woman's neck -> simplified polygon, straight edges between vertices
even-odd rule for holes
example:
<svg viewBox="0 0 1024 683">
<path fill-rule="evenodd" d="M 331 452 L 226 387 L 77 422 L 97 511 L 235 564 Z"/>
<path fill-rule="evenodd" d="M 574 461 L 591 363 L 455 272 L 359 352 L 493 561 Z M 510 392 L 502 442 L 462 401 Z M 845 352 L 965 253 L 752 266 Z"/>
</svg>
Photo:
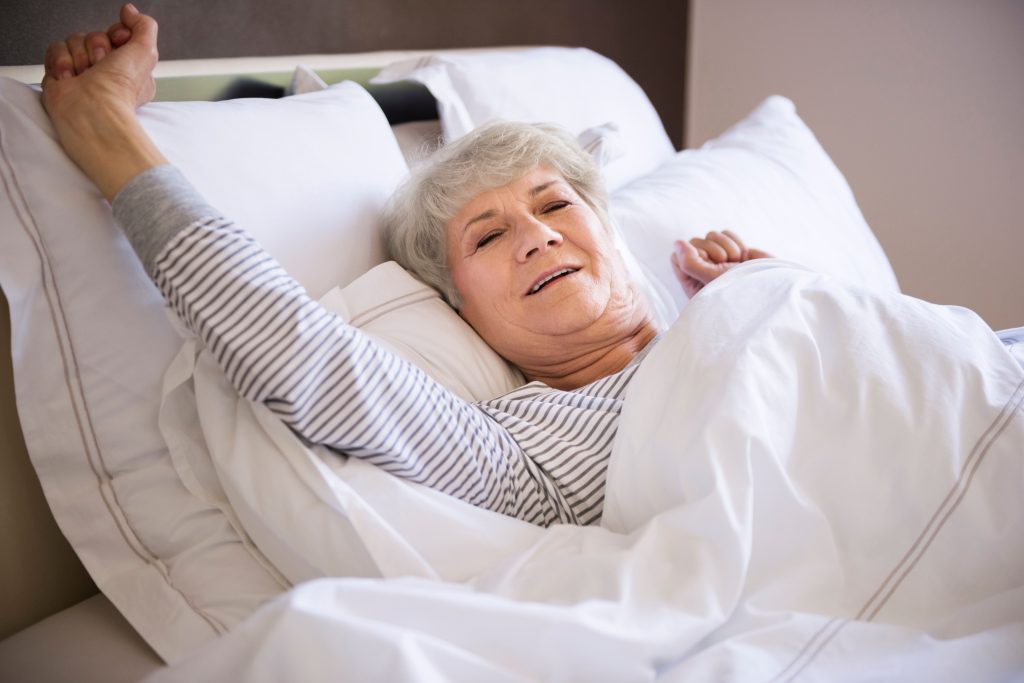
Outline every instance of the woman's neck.
<svg viewBox="0 0 1024 683">
<path fill-rule="evenodd" d="M 541 363 L 520 363 L 519 367 L 528 380 L 542 382 L 554 388 L 566 391 L 574 390 L 622 370 L 655 339 L 659 331 L 648 316 L 621 336 L 613 337 L 602 343 L 588 344 L 574 353 L 564 353 L 552 358 L 551 362 Z"/>
</svg>

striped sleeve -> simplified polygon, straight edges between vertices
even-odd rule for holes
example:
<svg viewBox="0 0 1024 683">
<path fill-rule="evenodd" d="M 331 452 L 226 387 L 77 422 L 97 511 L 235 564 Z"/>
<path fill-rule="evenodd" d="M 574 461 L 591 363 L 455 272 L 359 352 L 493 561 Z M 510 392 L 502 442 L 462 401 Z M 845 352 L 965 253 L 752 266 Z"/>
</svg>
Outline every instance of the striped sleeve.
<svg viewBox="0 0 1024 683">
<path fill-rule="evenodd" d="M 396 475 L 429 486 L 481 507 L 515 516 L 531 509 L 528 521 L 543 524 L 570 520 L 567 503 L 552 491 L 511 435 L 476 406 L 461 400 L 415 366 L 384 349 L 314 301 L 252 238 L 175 184 L 185 182 L 175 170 L 175 180 L 141 179 L 152 187 L 145 191 L 130 186 L 115 199 L 115 213 L 164 297 L 181 320 L 203 341 L 235 388 L 248 400 L 264 403 L 303 439 L 367 460 Z M 139 204 L 162 207 L 155 220 Z"/>
</svg>

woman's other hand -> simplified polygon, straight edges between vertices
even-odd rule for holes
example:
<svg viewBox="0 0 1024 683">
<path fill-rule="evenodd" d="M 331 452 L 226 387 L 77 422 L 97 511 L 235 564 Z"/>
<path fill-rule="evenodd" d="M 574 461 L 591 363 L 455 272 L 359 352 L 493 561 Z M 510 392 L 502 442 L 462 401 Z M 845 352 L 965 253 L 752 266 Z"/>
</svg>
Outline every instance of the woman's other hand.
<svg viewBox="0 0 1024 683">
<path fill-rule="evenodd" d="M 166 162 L 138 123 L 135 110 L 152 99 L 155 93 L 154 69 L 158 60 L 156 20 L 139 12 L 131 3 L 121 8 L 119 21 L 110 26 L 106 32 L 76 33 L 50 45 L 45 58 L 45 73 L 42 84 L 43 104 L 53 123 L 62 147 L 110 201 L 132 177 L 146 169 Z"/>
<path fill-rule="evenodd" d="M 692 298 L 707 284 L 737 264 L 756 258 L 770 258 L 771 254 L 758 249 L 747 248 L 743 241 L 732 231 L 726 230 L 721 232 L 711 231 L 703 238 L 693 238 L 689 242 L 677 241 L 671 259 L 673 270 L 688 297 Z"/>
</svg>

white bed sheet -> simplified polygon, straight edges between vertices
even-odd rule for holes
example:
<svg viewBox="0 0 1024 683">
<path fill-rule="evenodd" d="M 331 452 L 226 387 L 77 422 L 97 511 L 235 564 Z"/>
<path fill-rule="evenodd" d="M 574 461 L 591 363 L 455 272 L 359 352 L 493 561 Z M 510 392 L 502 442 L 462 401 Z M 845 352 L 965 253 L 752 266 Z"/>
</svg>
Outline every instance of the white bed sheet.
<svg viewBox="0 0 1024 683">
<path fill-rule="evenodd" d="M 336 578 L 308 581 L 269 604 L 226 637 L 154 677 L 153 681 L 234 680 L 519 680 L 872 680 L 1013 681 L 1024 665 L 1024 372 L 984 323 L 964 308 L 934 306 L 902 295 L 855 289 L 777 260 L 736 267 L 695 299 L 646 360 L 631 386 L 612 460 L 604 527 L 536 529 L 394 479 L 370 467 L 304 448 L 271 415 L 236 398 L 213 366 L 200 360 L 194 379 L 214 475 L 220 484 L 265 554 L 293 579 L 375 573 L 387 579 Z M 352 568 L 353 556 L 372 565 Z"/>
</svg>

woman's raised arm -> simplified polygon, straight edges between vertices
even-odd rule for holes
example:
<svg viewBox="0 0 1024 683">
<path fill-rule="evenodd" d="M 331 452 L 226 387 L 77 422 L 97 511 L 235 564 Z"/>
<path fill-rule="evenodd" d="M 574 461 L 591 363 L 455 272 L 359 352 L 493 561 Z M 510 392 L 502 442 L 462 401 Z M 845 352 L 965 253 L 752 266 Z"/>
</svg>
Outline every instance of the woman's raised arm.
<svg viewBox="0 0 1024 683">
<path fill-rule="evenodd" d="M 130 3 L 121 8 L 120 19 L 105 32 L 77 33 L 50 45 L 45 58 L 45 74 L 42 84 L 44 105 L 55 127 L 60 143 L 68 155 L 96 185 L 109 201 L 130 180 L 143 171 L 168 162 L 140 125 L 135 112 L 138 107 L 151 100 L 155 92 L 153 70 L 158 60 L 157 41 L 157 23 L 152 17 L 142 14 Z"/>
</svg>

